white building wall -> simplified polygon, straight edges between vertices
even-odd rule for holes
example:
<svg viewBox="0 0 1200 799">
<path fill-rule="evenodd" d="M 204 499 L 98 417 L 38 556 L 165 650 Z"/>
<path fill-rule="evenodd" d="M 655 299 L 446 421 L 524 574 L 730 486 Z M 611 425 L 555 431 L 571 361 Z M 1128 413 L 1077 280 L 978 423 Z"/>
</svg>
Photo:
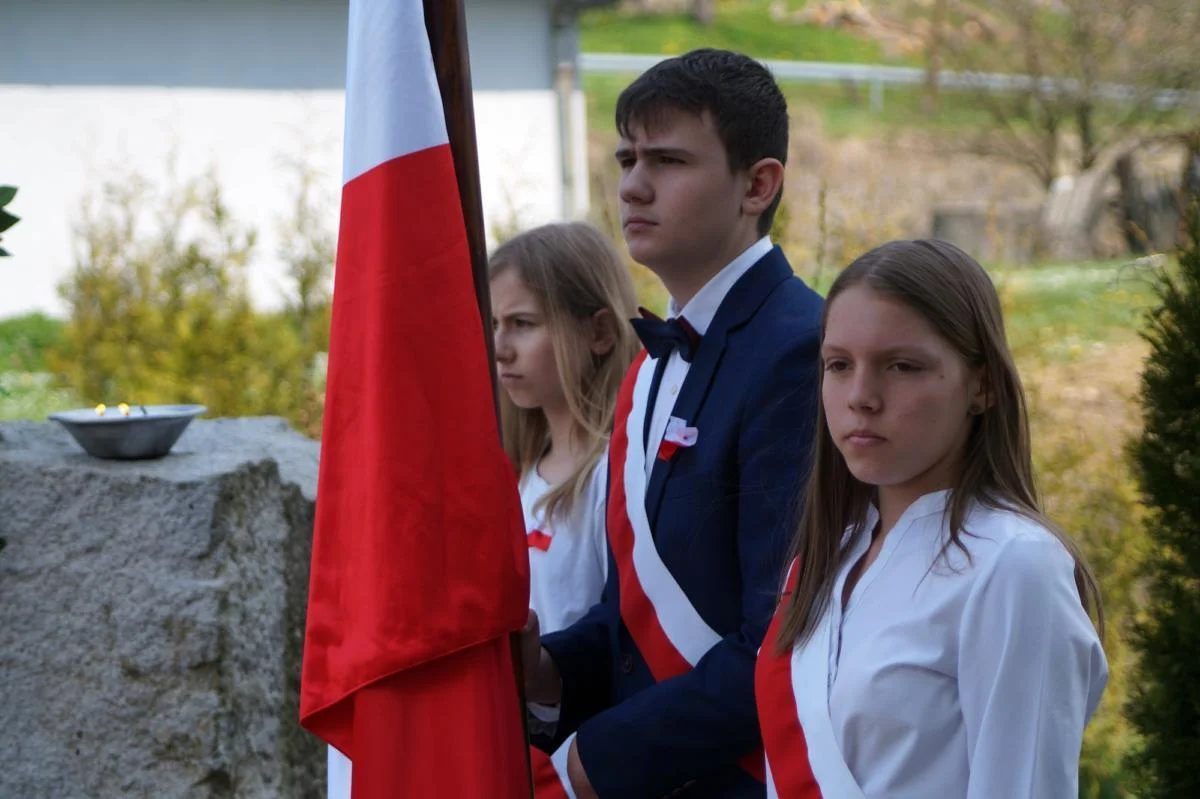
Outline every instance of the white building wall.
<svg viewBox="0 0 1200 799">
<path fill-rule="evenodd" d="M 329 228 L 336 232 L 341 163 L 346 4 L 333 0 L 4 0 L 0 8 L 0 182 L 21 189 L 10 209 L 23 219 L 4 235 L 4 246 L 14 256 L 0 261 L 0 317 L 35 310 L 62 313 L 55 288 L 73 264 L 75 226 L 85 197 L 98 191 L 103 180 L 137 172 L 161 185 L 171 162 L 181 180 L 214 170 L 235 219 L 258 230 L 257 257 L 250 275 L 254 298 L 263 308 L 276 305 L 284 288 L 283 264 L 278 260 L 279 230 L 295 199 L 296 171 L 287 165 L 299 160 L 319 176 L 319 189 L 330 199 Z M 553 41 L 544 0 L 467 0 L 482 192 L 489 234 L 561 218 L 569 207 L 582 214 L 587 200 L 582 96 L 574 96 L 575 138 L 567 147 L 582 178 L 569 204 L 564 194 L 558 105 L 553 88 Z"/>
</svg>

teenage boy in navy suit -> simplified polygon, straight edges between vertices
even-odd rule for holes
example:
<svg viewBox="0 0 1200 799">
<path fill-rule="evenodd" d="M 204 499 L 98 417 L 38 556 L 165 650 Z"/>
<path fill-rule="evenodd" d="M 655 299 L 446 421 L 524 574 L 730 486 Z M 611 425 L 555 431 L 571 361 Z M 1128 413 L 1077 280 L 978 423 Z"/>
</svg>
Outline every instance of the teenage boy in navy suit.
<svg viewBox="0 0 1200 799">
<path fill-rule="evenodd" d="M 633 363 L 620 394 L 611 444 L 607 515 L 610 561 L 604 598 L 579 623 L 539 641 L 535 616 L 524 634 L 523 656 L 529 701 L 560 706 L 554 735 L 534 736 L 578 798 L 764 797 L 763 766 L 753 688 L 756 653 L 778 599 L 786 549 L 796 518 L 795 502 L 807 464 L 815 416 L 821 298 L 798 278 L 768 235 L 781 195 L 788 142 L 786 101 L 770 73 L 754 59 L 727 51 L 699 50 L 657 64 L 624 90 L 617 103 L 620 214 L 629 254 L 658 275 L 670 296 L 668 320 L 634 319 L 647 351 Z"/>
</svg>

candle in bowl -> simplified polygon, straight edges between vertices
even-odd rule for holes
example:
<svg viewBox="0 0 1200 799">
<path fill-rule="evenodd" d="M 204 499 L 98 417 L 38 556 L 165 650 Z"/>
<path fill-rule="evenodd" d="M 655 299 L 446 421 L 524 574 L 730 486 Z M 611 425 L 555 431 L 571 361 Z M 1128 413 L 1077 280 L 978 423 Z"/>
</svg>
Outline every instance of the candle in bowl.
<svg viewBox="0 0 1200 799">
<path fill-rule="evenodd" d="M 123 402 L 117 406 L 118 413 L 109 415 L 107 406 L 102 403 L 92 408 L 79 409 L 52 414 L 49 418 L 62 424 L 88 454 L 98 458 L 131 460 L 163 457 L 169 452 L 193 418 L 206 412 L 207 408 L 201 405 L 138 405 L 139 414 L 132 414 L 128 404 Z"/>
</svg>

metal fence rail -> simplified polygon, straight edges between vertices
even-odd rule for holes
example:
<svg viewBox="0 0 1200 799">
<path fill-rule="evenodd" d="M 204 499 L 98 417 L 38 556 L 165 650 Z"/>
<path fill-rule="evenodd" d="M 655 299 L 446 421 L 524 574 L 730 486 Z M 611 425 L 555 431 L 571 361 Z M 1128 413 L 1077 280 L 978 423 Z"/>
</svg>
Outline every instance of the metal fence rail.
<svg viewBox="0 0 1200 799">
<path fill-rule="evenodd" d="M 862 83 L 870 85 L 872 107 L 877 111 L 882 109 L 884 87 L 923 85 L 926 79 L 926 72 L 923 68 L 862 64 L 774 60 L 764 59 L 764 63 L 780 81 L 831 84 Z M 1045 78 L 1038 80 L 1022 75 L 942 70 L 939 74 L 939 87 L 950 90 L 984 90 L 992 92 L 1026 91 L 1037 85 L 1042 92 L 1074 94 L 1081 92 L 1081 85 L 1077 80 Z M 639 73 L 670 56 L 661 55 L 598 53 L 585 53 L 580 54 L 580 70 L 585 73 L 603 74 L 624 73 Z M 1153 102 L 1157 109 L 1164 110 L 1183 105 L 1200 106 L 1200 92 L 1186 92 L 1175 90 L 1164 90 L 1154 93 Z M 1092 93 L 1095 97 L 1116 102 L 1136 101 L 1144 93 L 1136 87 L 1106 83 L 1097 85 Z"/>
</svg>

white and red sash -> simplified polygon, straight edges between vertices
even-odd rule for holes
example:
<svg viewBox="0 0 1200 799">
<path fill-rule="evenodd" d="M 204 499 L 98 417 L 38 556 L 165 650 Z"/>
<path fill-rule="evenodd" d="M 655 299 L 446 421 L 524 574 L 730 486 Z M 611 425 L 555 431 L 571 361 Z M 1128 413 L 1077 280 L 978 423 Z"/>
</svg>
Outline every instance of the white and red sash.
<svg viewBox="0 0 1200 799">
<path fill-rule="evenodd" d="M 755 692 L 760 726 L 765 750 L 767 799 L 866 799 L 843 759 L 828 711 L 828 685 L 829 651 L 832 617 L 828 612 L 807 643 L 784 654 L 776 653 L 779 629 L 788 599 L 795 587 L 798 572 L 794 561 L 789 572 L 783 597 L 765 636 L 756 665 Z"/>
<path fill-rule="evenodd" d="M 645 506 L 646 486 L 645 449 L 642 442 L 644 421 L 649 411 L 649 391 L 657 362 L 642 352 L 634 362 L 619 392 L 610 451 L 610 484 L 607 517 L 608 536 L 618 570 L 621 618 L 655 679 L 660 682 L 690 671 L 721 638 L 702 618 L 662 560 L 654 542 Z M 760 781 L 764 780 L 761 752 L 742 759 L 741 765 Z"/>
</svg>

